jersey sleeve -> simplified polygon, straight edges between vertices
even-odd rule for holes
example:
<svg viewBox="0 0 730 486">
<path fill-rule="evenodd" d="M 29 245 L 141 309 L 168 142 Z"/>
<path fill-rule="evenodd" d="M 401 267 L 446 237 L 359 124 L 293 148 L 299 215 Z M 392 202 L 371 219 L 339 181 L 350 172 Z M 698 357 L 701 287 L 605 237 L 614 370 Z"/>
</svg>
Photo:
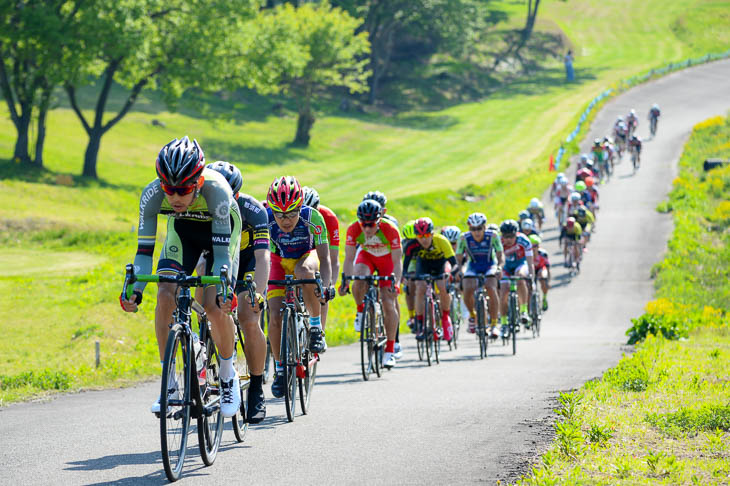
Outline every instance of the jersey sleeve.
<svg viewBox="0 0 730 486">
<path fill-rule="evenodd" d="M 380 229 L 388 242 L 391 250 L 400 249 L 401 247 L 401 236 L 399 231 L 395 224 L 388 221 L 381 221 Z"/>
<path fill-rule="evenodd" d="M 212 231 L 213 265 L 211 275 L 217 276 L 224 265 L 228 266 L 230 273 L 232 270 L 230 252 L 230 245 L 234 239 L 237 243 L 238 238 L 232 238 L 232 227 L 230 218 L 233 204 L 238 211 L 236 200 L 234 201 L 231 189 L 223 177 L 210 177 L 206 173 L 206 179 L 200 194 L 205 198 L 212 217 Z M 218 291 L 223 290 L 218 287 Z"/>
<path fill-rule="evenodd" d="M 493 239 L 492 237 L 493 245 L 493 249 L 497 252 L 502 252 L 504 251 L 502 242 L 500 237 L 496 234 L 495 233 Z"/>
<path fill-rule="evenodd" d="M 254 250 L 261 249 L 269 249 L 269 222 L 267 212 L 261 203 L 251 196 L 245 195 L 240 195 L 238 199 L 239 208 L 241 211 L 241 216 L 253 229 L 253 246 Z"/>
<path fill-rule="evenodd" d="M 324 219 L 319 211 L 311 207 L 310 219 L 309 222 L 310 223 L 309 228 L 310 233 L 313 237 L 315 247 L 325 244 L 326 246 L 328 243 L 327 228 Z"/>
<path fill-rule="evenodd" d="M 463 255 L 466 251 L 466 240 L 464 234 L 460 235 L 457 241 L 457 248 L 456 253 L 460 255 Z"/>
<path fill-rule="evenodd" d="M 153 256 L 155 245 L 157 225 L 157 217 L 164 198 L 164 194 L 161 188 L 159 180 L 156 179 L 146 186 L 142 192 L 140 199 L 139 210 L 138 246 L 134 261 L 134 271 L 138 274 L 149 274 L 152 272 Z M 136 282 L 134 286 L 135 290 L 143 291 L 146 285 L 144 282 Z"/>
<path fill-rule="evenodd" d="M 339 248 L 340 244 L 339 229 L 339 222 L 334 212 L 330 209 L 324 206 L 320 205 L 318 210 L 319 210 L 324 220 L 327 230 L 330 248 Z"/>
<path fill-rule="evenodd" d="M 350 246 L 355 247 L 357 244 L 357 239 L 363 230 L 361 228 L 357 220 L 348 226 L 346 234 L 346 246 Z"/>
<path fill-rule="evenodd" d="M 443 235 L 437 234 L 434 237 L 434 244 L 440 249 L 443 254 L 445 259 L 455 258 L 455 254 L 450 242 Z"/>
</svg>

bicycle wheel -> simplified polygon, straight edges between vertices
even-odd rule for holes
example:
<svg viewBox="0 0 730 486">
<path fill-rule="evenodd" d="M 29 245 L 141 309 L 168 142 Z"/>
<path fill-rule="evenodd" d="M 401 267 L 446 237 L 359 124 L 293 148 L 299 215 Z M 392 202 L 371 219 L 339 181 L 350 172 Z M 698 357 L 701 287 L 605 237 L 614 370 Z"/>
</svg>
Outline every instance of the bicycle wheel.
<svg viewBox="0 0 730 486">
<path fill-rule="evenodd" d="M 517 326 L 520 325 L 518 321 L 519 317 L 518 312 L 518 298 L 516 294 L 510 292 L 509 301 L 509 327 L 510 337 L 512 341 L 512 347 L 513 355 L 517 354 L 516 353 L 516 338 Z"/>
<path fill-rule="evenodd" d="M 479 342 L 480 350 L 480 359 L 484 359 L 487 355 L 487 342 L 486 319 L 486 304 L 484 300 L 483 294 L 479 293 L 476 299 L 477 338 Z"/>
<path fill-rule="evenodd" d="M 382 311 L 376 314 L 374 329 L 372 334 L 374 342 L 374 369 L 378 377 L 381 377 L 382 371 L 383 358 L 386 342 L 384 325 Z"/>
<path fill-rule="evenodd" d="M 263 374 L 262 379 L 263 384 L 267 384 L 271 376 L 271 373 L 273 369 L 273 356 L 271 350 L 271 345 L 267 336 L 266 344 L 267 349 Z M 264 305 L 264 309 L 260 312 L 259 323 L 262 331 L 266 337 L 269 321 L 268 305 Z"/>
<path fill-rule="evenodd" d="M 318 358 L 315 354 L 311 352 L 307 346 L 302 352 L 301 361 L 302 366 L 297 378 L 299 389 L 300 403 L 303 414 L 308 414 L 310 406 L 311 395 L 315 381 Z M 303 326 L 300 332 L 307 333 L 307 328 Z M 305 335 L 302 342 L 307 342 Z"/>
<path fill-rule="evenodd" d="M 533 288 L 530 298 L 530 310 L 531 326 L 533 337 L 534 338 L 538 337 L 539 317 L 539 311 L 540 313 L 539 304 L 539 290 Z"/>
<path fill-rule="evenodd" d="M 456 292 L 454 291 L 450 293 L 451 300 L 450 313 L 452 324 L 452 331 L 453 337 L 449 344 L 450 349 L 453 345 L 454 350 L 458 349 L 457 341 L 462 318 L 461 309 L 461 296 Z"/>
<path fill-rule="evenodd" d="M 200 403 L 203 409 L 197 418 L 197 425 L 198 441 L 201 457 L 206 466 L 212 465 L 215 460 L 221 440 L 223 431 L 223 417 L 220 411 L 219 366 L 219 359 L 216 347 L 210 334 L 206 332 L 206 361 L 204 374 L 198 375 L 198 382 L 200 397 Z"/>
<path fill-rule="evenodd" d="M 285 393 L 284 398 L 288 422 L 294 421 L 296 401 L 296 389 L 297 385 L 296 374 L 298 351 L 295 317 L 291 309 L 287 307 L 284 312 L 282 323 L 281 352 L 280 356 L 282 360 L 285 386 Z"/>
<path fill-rule="evenodd" d="M 419 361 L 423 361 L 425 357 L 425 339 L 418 340 L 418 338 L 416 342 L 417 346 L 417 350 Z M 424 322 L 424 326 L 425 328 L 425 324 Z"/>
<path fill-rule="evenodd" d="M 250 385 L 250 376 L 245 353 L 242 333 L 239 327 L 237 329 L 238 339 L 236 343 L 236 350 L 235 348 L 236 359 L 234 365 L 239 375 L 241 394 L 241 409 L 231 418 L 233 431 L 236 439 L 239 443 L 244 441 L 248 430 L 248 423 L 246 418 L 247 410 L 247 391 Z"/>
<path fill-rule="evenodd" d="M 430 298 L 426 298 L 425 305 L 426 312 L 424 314 L 424 334 L 423 339 L 425 350 L 426 359 L 428 366 L 431 366 L 431 361 L 433 342 L 433 316 L 432 311 L 433 307 L 433 303 Z"/>
<path fill-rule="evenodd" d="M 365 312 L 361 313 L 360 333 L 361 355 L 361 370 L 364 381 L 368 381 L 370 375 L 374 369 L 375 363 L 373 331 L 375 327 L 374 320 L 374 309 L 371 302 L 367 301 Z"/>
<path fill-rule="evenodd" d="M 434 307 L 433 315 L 434 329 L 436 333 L 433 338 L 433 352 L 436 364 L 440 364 L 439 358 L 441 338 L 436 336 L 443 336 L 443 331 L 441 323 L 440 318 L 441 313 L 438 305 L 434 300 Z"/>
<path fill-rule="evenodd" d="M 180 477 L 185 459 L 191 412 L 190 406 L 191 380 L 195 374 L 192 364 L 192 358 L 190 350 L 191 344 L 178 324 L 170 330 L 167 340 L 161 385 L 160 406 L 160 428 L 162 461 L 167 478 L 172 482 L 176 481 Z M 182 384 L 182 395 L 180 388 Z"/>
</svg>

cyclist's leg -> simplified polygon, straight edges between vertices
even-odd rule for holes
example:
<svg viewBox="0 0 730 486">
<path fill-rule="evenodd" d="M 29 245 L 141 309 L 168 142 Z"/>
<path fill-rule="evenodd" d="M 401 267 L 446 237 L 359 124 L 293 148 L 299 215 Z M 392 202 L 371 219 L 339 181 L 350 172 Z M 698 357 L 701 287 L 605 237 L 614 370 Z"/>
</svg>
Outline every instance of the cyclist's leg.
<svg viewBox="0 0 730 486">
<path fill-rule="evenodd" d="M 470 318 L 475 318 L 475 308 L 474 293 L 476 289 L 477 285 L 477 280 L 473 278 L 464 278 L 463 281 L 463 296 L 464 302 L 469 312 Z M 464 276 L 467 276 L 471 273 L 468 269 Z"/>
<path fill-rule="evenodd" d="M 517 287 L 518 289 L 518 294 L 521 312 L 525 311 L 527 304 L 529 301 L 529 289 L 528 284 L 526 280 L 520 280 Z M 529 276 L 527 263 L 523 263 L 515 272 L 515 274 L 521 277 L 527 277 Z"/>
<path fill-rule="evenodd" d="M 330 247 L 329 251 L 330 255 L 332 281 L 332 285 L 336 288 L 337 279 L 339 276 L 339 247 L 333 247 L 335 248 Z M 327 302 L 322 308 L 322 313 L 321 318 L 322 326 L 323 330 L 326 329 L 327 315 L 328 314 L 329 302 Z"/>
<path fill-rule="evenodd" d="M 495 326 L 498 321 L 500 301 L 497 285 L 496 267 L 495 267 L 491 277 L 487 278 L 485 285 L 486 291 L 489 298 L 489 313 L 491 320 L 492 326 Z"/>
<path fill-rule="evenodd" d="M 285 290 L 283 286 L 269 284 L 267 288 L 267 293 L 269 313 L 269 318 L 268 337 L 271 345 L 271 349 L 274 359 L 277 363 L 277 368 L 280 367 L 280 349 L 281 341 L 282 311 L 281 309 L 284 302 Z M 271 261 L 269 278 L 272 280 L 283 280 L 286 274 L 293 274 L 292 268 L 294 260 L 290 259 L 284 259 L 275 254 L 271 254 Z"/>
<path fill-rule="evenodd" d="M 155 310 L 155 329 L 161 363 L 164 359 L 165 348 L 170 329 L 169 325 L 172 319 L 172 315 L 176 306 L 175 300 L 176 294 L 176 285 L 169 283 L 161 283 L 158 285 L 157 302 Z"/>
<path fill-rule="evenodd" d="M 243 289 L 246 275 L 254 276 L 255 262 L 252 251 L 250 255 L 244 255 L 238 275 L 236 290 L 238 301 L 238 319 L 244 335 L 245 343 L 245 351 L 248 365 L 252 375 L 262 375 L 265 363 L 266 355 L 266 338 L 259 324 L 259 308 L 257 303 L 255 309 L 250 306 L 248 295 L 248 291 Z"/>
<path fill-rule="evenodd" d="M 319 268 L 319 260 L 316 251 L 311 251 L 297 261 L 294 272 L 297 279 L 315 279 L 315 274 Z M 302 289 L 302 294 L 308 311 L 310 316 L 310 324 L 315 325 L 312 320 L 319 320 L 321 313 L 320 299 L 316 295 L 316 286 L 312 285 L 304 285 Z"/>
</svg>

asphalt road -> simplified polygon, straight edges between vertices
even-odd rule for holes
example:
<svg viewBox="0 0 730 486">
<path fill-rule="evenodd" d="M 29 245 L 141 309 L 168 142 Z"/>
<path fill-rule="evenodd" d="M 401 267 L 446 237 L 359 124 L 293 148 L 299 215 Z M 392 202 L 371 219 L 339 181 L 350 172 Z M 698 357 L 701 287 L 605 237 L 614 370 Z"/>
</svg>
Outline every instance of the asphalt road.
<svg viewBox="0 0 730 486">
<path fill-rule="evenodd" d="M 656 139 L 645 142 L 642 169 L 634 176 L 626 158 L 609 184 L 602 187 L 598 227 L 578 277 L 570 279 L 559 264 L 555 224 L 549 214 L 544 233 L 555 271 L 541 338 L 520 337 L 516 357 L 500 345 L 490 346 L 488 359 L 479 361 L 477 341 L 465 332 L 458 352 L 444 352 L 442 364 L 429 368 L 417 360 L 413 336 L 403 336 L 405 358 L 382 378 L 363 384 L 359 372 L 359 349 L 354 346 L 332 348 L 323 356 L 309 414 L 286 424 L 282 401 L 270 399 L 266 422 L 250 430 L 245 444 L 236 444 L 228 423 L 221 450 L 213 467 L 204 467 L 198 455 L 195 435 L 190 438 L 191 451 L 180 483 L 251 484 L 445 484 L 488 483 L 513 479 L 550 443 L 553 401 L 559 391 L 575 388 L 618 362 L 630 318 L 640 315 L 653 294 L 649 268 L 662 257 L 672 227 L 670 216 L 656 213 L 655 206 L 666 196 L 676 171 L 676 162 L 693 124 L 714 115 L 725 114 L 730 107 L 730 60 L 688 69 L 634 89 L 609 102 L 597 117 L 587 141 L 606 133 L 618 114 L 635 107 L 641 118 L 640 135 L 648 135 L 647 109 L 656 101 L 663 108 Z M 45 402 L 20 404 L 0 409 L 0 461 L 3 484 L 165 484 L 159 450 L 158 423 L 147 409 L 160 390 L 156 382 L 125 389 L 71 394 Z"/>
</svg>

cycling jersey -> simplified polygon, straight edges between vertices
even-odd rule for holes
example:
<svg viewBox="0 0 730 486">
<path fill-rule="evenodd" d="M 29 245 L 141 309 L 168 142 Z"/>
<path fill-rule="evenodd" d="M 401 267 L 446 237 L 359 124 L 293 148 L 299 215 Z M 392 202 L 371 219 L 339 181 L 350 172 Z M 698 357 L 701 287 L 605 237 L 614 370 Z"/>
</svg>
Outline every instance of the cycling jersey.
<svg viewBox="0 0 730 486">
<path fill-rule="evenodd" d="M 544 218 L 545 216 L 544 212 L 544 208 L 541 206 L 537 207 L 528 207 L 527 209 L 529 213 L 540 218 Z"/>
<path fill-rule="evenodd" d="M 454 251 L 450 243 L 446 237 L 440 234 L 433 234 L 431 247 L 427 248 L 423 248 L 417 240 L 414 240 L 415 245 L 410 244 L 404 262 L 404 268 L 408 268 L 412 257 L 415 255 L 417 259 L 417 272 L 420 265 L 424 268 L 428 267 L 428 273 L 439 273 L 435 270 L 440 267 L 442 272 L 444 265 L 447 260 L 453 265 L 457 264 Z"/>
<path fill-rule="evenodd" d="M 283 232 L 274 219 L 273 211 L 269 208 L 267 209 L 268 223 L 270 234 L 270 247 L 273 254 L 283 258 L 298 259 L 313 250 L 317 246 L 328 243 L 326 226 L 321 214 L 315 209 L 308 206 L 302 206 L 297 224 L 290 233 Z"/>
<path fill-rule="evenodd" d="M 339 222 L 334 212 L 326 206 L 320 204 L 317 209 L 321 213 L 326 225 L 329 242 L 329 247 L 332 249 L 339 249 L 340 244 L 339 229 Z"/>
<path fill-rule="evenodd" d="M 404 272 L 415 272 L 416 268 L 415 262 L 416 262 L 415 256 L 420 246 L 416 239 L 408 239 L 404 238 L 401 242 L 401 246 L 403 249 L 404 266 L 403 269 Z M 405 262 L 406 258 L 408 258 L 409 263 L 406 267 Z"/>
<path fill-rule="evenodd" d="M 470 262 L 480 267 L 489 267 L 496 261 L 496 252 L 503 252 L 501 240 L 495 232 L 486 230 L 482 240 L 478 242 L 476 240 L 470 232 L 463 233 L 459 239 L 457 245 L 457 254 L 461 254 L 465 253 Z"/>
<path fill-rule="evenodd" d="M 265 249 L 269 248 L 269 235 L 268 218 L 266 210 L 260 202 L 253 197 L 247 194 L 239 193 L 237 200 L 238 205 L 241 216 L 242 230 L 240 248 L 242 252 L 248 249 Z"/>
<path fill-rule="evenodd" d="M 560 238 L 569 237 L 575 240 L 575 241 L 579 241 L 582 234 L 582 228 L 580 223 L 575 222 L 572 230 L 568 230 L 566 225 L 562 228 Z"/>
<path fill-rule="evenodd" d="M 378 257 L 390 254 L 392 250 L 401 248 L 401 243 L 400 234 L 396 226 L 388 220 L 380 219 L 378 231 L 371 237 L 366 237 L 362 229 L 360 222 L 356 221 L 349 225 L 346 236 L 346 246 L 360 246 L 362 252 L 366 252 Z"/>
<path fill-rule="evenodd" d="M 649 114 L 649 118 L 658 118 L 660 115 L 661 114 L 660 109 L 656 108 L 651 108 Z"/>
<path fill-rule="evenodd" d="M 637 153 L 641 153 L 642 143 L 641 139 L 632 137 L 632 138 L 629 142 L 629 146 L 636 149 Z"/>
<path fill-rule="evenodd" d="M 135 273 L 148 274 L 152 272 L 152 260 L 156 238 L 158 214 L 168 215 L 168 232 L 158 265 L 158 272 L 166 273 L 182 271 L 191 275 L 202 251 L 211 251 L 213 258 L 210 270 L 212 275 L 218 275 L 224 264 L 233 271 L 232 262 L 237 262 L 236 251 L 239 246 L 241 219 L 238 205 L 234 199 L 230 186 L 224 177 L 216 171 L 205 168 L 201 175 L 204 181 L 199 193 L 185 212 L 177 213 L 171 207 L 161 188 L 160 180 L 156 179 L 146 186 L 140 198 L 139 213 L 138 248 L 134 263 Z M 143 291 L 146 284 L 142 282 L 135 282 L 135 290 Z M 231 278 L 235 278 L 235 273 L 230 273 Z"/>
<path fill-rule="evenodd" d="M 590 210 L 586 209 L 583 217 L 579 216 L 579 211 L 577 210 L 573 211 L 571 214 L 581 226 L 581 228 L 587 228 L 595 222 L 595 218 Z"/>
<path fill-rule="evenodd" d="M 502 238 L 502 242 L 505 259 L 505 269 L 513 269 L 521 265 L 526 262 L 526 257 L 533 256 L 532 247 L 531 243 L 527 237 L 522 232 L 518 232 L 512 246 L 506 246 L 504 238 Z"/>
<path fill-rule="evenodd" d="M 549 255 L 547 251 L 541 248 L 539 248 L 536 255 L 533 257 L 535 258 L 534 263 L 535 269 L 537 273 L 544 268 L 550 267 L 549 259 Z"/>
</svg>

